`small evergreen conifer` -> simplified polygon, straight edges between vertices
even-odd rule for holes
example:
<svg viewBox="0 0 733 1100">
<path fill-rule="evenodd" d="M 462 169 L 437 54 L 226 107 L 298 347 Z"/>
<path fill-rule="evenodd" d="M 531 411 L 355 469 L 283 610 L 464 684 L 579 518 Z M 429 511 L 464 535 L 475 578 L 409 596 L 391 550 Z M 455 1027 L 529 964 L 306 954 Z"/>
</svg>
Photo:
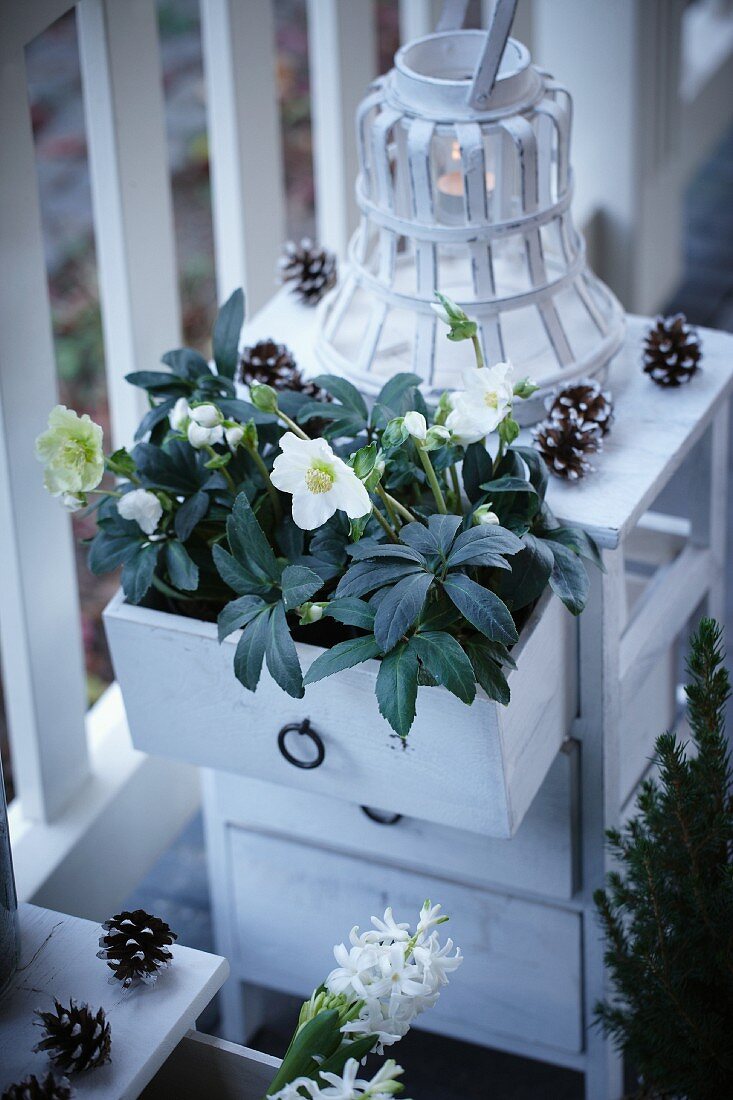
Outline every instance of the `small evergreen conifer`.
<svg viewBox="0 0 733 1100">
<path fill-rule="evenodd" d="M 733 806 L 730 758 L 725 738 L 724 709 L 730 693 L 729 677 L 723 665 L 722 630 L 712 619 L 704 619 L 691 642 L 687 693 L 693 753 L 672 733 L 664 733 L 655 744 L 660 777 L 645 782 L 638 798 L 636 816 L 621 830 L 609 830 L 608 841 L 620 868 L 608 875 L 607 890 L 597 890 L 595 897 L 606 938 L 606 962 L 616 990 L 610 999 L 596 1006 L 597 1019 L 606 1034 L 612 1037 L 638 1075 L 640 1097 L 722 1100 L 733 1095 Z"/>
</svg>

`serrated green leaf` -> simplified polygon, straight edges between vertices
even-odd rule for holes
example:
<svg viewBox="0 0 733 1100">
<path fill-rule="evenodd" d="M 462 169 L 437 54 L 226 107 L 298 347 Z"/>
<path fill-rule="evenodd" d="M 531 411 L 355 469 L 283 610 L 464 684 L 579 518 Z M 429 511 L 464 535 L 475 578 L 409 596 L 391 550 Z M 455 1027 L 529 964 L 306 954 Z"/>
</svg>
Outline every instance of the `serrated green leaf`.
<svg viewBox="0 0 733 1100">
<path fill-rule="evenodd" d="M 234 659 L 234 670 L 237 678 L 247 690 L 255 691 L 259 681 L 266 648 L 269 630 L 269 622 L 273 604 L 269 605 L 246 624 L 236 649 Z"/>
<path fill-rule="evenodd" d="M 345 409 L 354 414 L 364 422 L 368 421 L 368 410 L 364 399 L 356 387 L 340 376 L 334 375 L 321 375 L 313 379 L 314 384 L 328 393 L 339 401 Z"/>
<path fill-rule="evenodd" d="M 295 645 L 287 621 L 284 605 L 277 602 L 270 615 L 266 646 L 266 657 L 268 670 L 275 681 L 287 694 L 294 698 L 302 698 L 304 694 L 303 678 Z"/>
<path fill-rule="evenodd" d="M 381 650 L 386 653 L 392 649 L 403 635 L 413 626 L 423 608 L 428 592 L 434 580 L 434 576 L 429 573 L 421 572 L 403 578 L 387 590 L 376 612 L 374 623 L 374 633 Z"/>
<path fill-rule="evenodd" d="M 462 522 L 462 517 L 450 515 L 435 514 L 428 517 L 428 528 L 435 538 L 442 556 L 447 556 L 453 544 Z"/>
<path fill-rule="evenodd" d="M 476 680 L 489 698 L 507 706 L 510 700 L 510 690 L 505 676 L 501 668 L 493 658 L 492 651 L 488 645 L 481 642 L 471 641 L 466 646 L 471 662 Z"/>
<path fill-rule="evenodd" d="M 275 583 L 279 582 L 281 570 L 274 553 L 258 522 L 245 493 L 239 493 L 235 501 L 232 513 L 227 522 L 227 536 L 232 553 L 237 561 L 251 572 L 265 580 Z"/>
<path fill-rule="evenodd" d="M 541 500 L 544 500 L 548 483 L 549 473 L 546 465 L 539 455 L 533 448 L 516 447 L 512 449 L 520 455 L 528 467 L 530 480 Z"/>
<path fill-rule="evenodd" d="M 517 641 L 518 635 L 512 616 L 503 601 L 492 591 L 481 586 L 462 574 L 450 573 L 443 582 L 443 589 L 469 623 L 490 639 L 510 645 Z"/>
<path fill-rule="evenodd" d="M 237 289 L 222 306 L 215 321 L 212 340 L 213 355 L 219 374 L 229 379 L 234 378 L 238 361 L 238 346 L 244 319 L 244 297 L 242 289 Z"/>
<path fill-rule="evenodd" d="M 590 584 L 586 569 L 579 557 L 565 545 L 551 540 L 544 540 L 551 549 L 554 559 L 554 564 L 550 577 L 550 585 L 555 593 L 572 614 L 579 615 L 586 605 Z"/>
<path fill-rule="evenodd" d="M 166 421 L 176 402 L 176 397 L 169 397 L 154 407 L 148 410 L 142 419 L 135 433 L 134 438 L 137 441 L 150 432 L 161 422 Z"/>
<path fill-rule="evenodd" d="M 405 576 L 423 571 L 423 567 L 416 562 L 395 561 L 358 562 L 349 569 L 341 579 L 336 590 L 336 597 L 359 597 L 390 583 L 394 583 Z"/>
<path fill-rule="evenodd" d="M 415 716 L 418 681 L 418 659 L 415 650 L 402 642 L 381 660 L 376 683 L 376 692 L 380 713 L 401 737 L 407 737 Z"/>
<path fill-rule="evenodd" d="M 317 657 L 308 670 L 304 678 L 305 686 L 376 657 L 381 653 L 373 635 L 369 635 L 338 643 Z"/>
<path fill-rule="evenodd" d="M 207 514 L 210 504 L 210 498 L 206 492 L 199 490 L 184 501 L 176 511 L 174 519 L 174 529 L 179 539 L 184 542 L 189 538 L 196 526 Z"/>
<path fill-rule="evenodd" d="M 129 478 L 136 473 L 136 465 L 134 460 L 124 447 L 117 450 L 105 459 L 106 468 L 118 476 Z"/>
<path fill-rule="evenodd" d="M 332 599 L 324 610 L 324 615 L 344 624 L 357 627 L 372 632 L 374 624 L 375 610 L 367 603 L 360 599 L 352 597 Z"/>
<path fill-rule="evenodd" d="M 171 372 L 157 371 L 137 371 L 126 375 L 125 380 L 135 386 L 145 389 L 151 393 L 163 393 L 167 391 L 174 392 L 178 395 L 184 396 L 190 393 L 190 386 L 186 385 L 180 378 Z"/>
<path fill-rule="evenodd" d="M 448 568 L 456 568 L 463 564 L 476 561 L 485 554 L 493 558 L 505 555 L 511 556 L 520 552 L 523 546 L 521 540 L 513 533 L 498 525 L 481 525 L 466 530 L 457 537 L 447 560 Z M 497 565 L 496 560 L 481 563 Z"/>
<path fill-rule="evenodd" d="M 219 544 L 215 544 L 212 550 L 212 557 L 217 570 L 221 578 L 232 590 L 240 595 L 247 595 L 267 592 L 273 586 L 268 582 L 262 580 L 261 576 L 256 576 L 238 562 Z"/>
<path fill-rule="evenodd" d="M 383 428 L 391 419 L 403 415 L 415 407 L 414 395 L 423 380 L 420 376 L 410 373 L 400 373 L 389 379 L 377 396 L 372 412 L 371 423 L 378 428 Z"/>
<path fill-rule="evenodd" d="M 510 476 L 502 476 L 502 477 L 482 483 L 480 487 L 487 495 L 492 496 L 504 493 L 525 493 L 537 495 L 537 491 L 531 482 L 522 477 Z"/>
<path fill-rule="evenodd" d="M 548 584 L 554 563 L 552 551 L 543 541 L 528 533 L 523 538 L 523 549 L 512 558 L 511 575 L 501 578 L 499 585 L 499 593 L 512 610 L 518 610 L 529 605 L 540 596 Z"/>
<path fill-rule="evenodd" d="M 123 567 L 121 578 L 122 585 L 127 601 L 132 604 L 138 604 L 144 597 L 151 585 L 161 545 L 160 543 L 148 543 L 140 548 L 137 552 L 126 561 Z"/>
<path fill-rule="evenodd" d="M 362 481 L 366 479 L 374 467 L 376 461 L 378 450 L 376 443 L 373 442 L 355 452 L 351 459 L 353 469 L 357 477 Z"/>
<path fill-rule="evenodd" d="M 199 569 L 178 539 L 165 543 L 166 561 L 168 573 L 173 586 L 185 591 L 193 591 L 197 589 L 199 580 Z"/>
<path fill-rule="evenodd" d="M 417 550 L 406 545 L 393 543 L 380 544 L 365 540 L 366 541 L 348 547 L 348 552 L 354 561 L 388 558 L 408 560 L 424 566 L 426 562 L 424 556 Z"/>
<path fill-rule="evenodd" d="M 135 555 L 142 545 L 144 538 L 139 529 L 134 533 L 107 531 L 101 528 L 90 544 L 88 563 L 90 571 L 96 575 L 100 575 L 108 572 L 126 562 Z"/>
<path fill-rule="evenodd" d="M 289 565 L 283 571 L 280 584 L 282 591 L 285 609 L 290 610 L 311 599 L 314 594 L 324 585 L 320 576 L 309 568 L 301 565 Z"/>
<path fill-rule="evenodd" d="M 471 662 L 458 641 L 449 633 L 442 631 L 424 631 L 415 635 L 409 642 L 416 652 L 421 662 L 433 678 L 465 703 L 470 704 L 475 696 L 475 677 Z"/>
<path fill-rule="evenodd" d="M 560 543 L 574 551 L 581 557 L 595 564 L 602 572 L 606 572 L 600 550 L 594 539 L 583 530 L 575 527 L 558 527 L 550 530 L 541 537 L 546 540 Z"/>
<path fill-rule="evenodd" d="M 462 469 L 463 484 L 467 495 L 472 504 L 476 504 L 484 495 L 481 489 L 481 483 L 493 479 L 493 462 L 483 443 L 475 443 L 468 446 L 465 452 Z"/>
<path fill-rule="evenodd" d="M 227 604 L 220 613 L 217 620 L 218 628 L 218 639 L 220 643 L 236 630 L 244 628 L 253 619 L 267 606 L 262 597 L 255 595 L 245 595 Z"/>
<path fill-rule="evenodd" d="M 162 362 L 168 366 L 180 378 L 191 383 L 196 384 L 201 375 L 211 376 L 211 371 L 207 361 L 199 352 L 190 348 L 183 348 L 167 352 L 162 357 Z"/>
</svg>

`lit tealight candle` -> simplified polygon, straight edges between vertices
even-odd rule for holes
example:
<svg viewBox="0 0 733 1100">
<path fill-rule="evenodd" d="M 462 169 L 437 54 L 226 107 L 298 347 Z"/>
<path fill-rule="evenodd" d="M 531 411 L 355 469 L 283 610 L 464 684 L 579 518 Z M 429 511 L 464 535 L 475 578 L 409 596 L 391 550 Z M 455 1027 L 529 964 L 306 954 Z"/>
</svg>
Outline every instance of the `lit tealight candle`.
<svg viewBox="0 0 733 1100">
<path fill-rule="evenodd" d="M 450 170 L 440 175 L 437 180 L 438 200 L 438 212 L 442 220 L 451 224 L 460 224 L 465 220 L 464 201 L 464 176 L 462 171 L 456 170 Z M 495 187 L 495 174 L 487 170 L 485 175 L 486 193 L 491 194 Z M 460 147 L 455 140 L 452 145 L 450 158 L 452 162 L 460 162 L 461 158 Z"/>
</svg>

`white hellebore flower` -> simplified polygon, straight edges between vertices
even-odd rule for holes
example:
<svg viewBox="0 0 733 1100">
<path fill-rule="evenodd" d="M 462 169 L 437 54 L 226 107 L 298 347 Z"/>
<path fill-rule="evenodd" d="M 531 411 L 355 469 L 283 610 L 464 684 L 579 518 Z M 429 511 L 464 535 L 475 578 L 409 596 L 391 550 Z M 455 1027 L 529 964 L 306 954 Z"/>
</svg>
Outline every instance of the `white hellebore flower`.
<svg viewBox="0 0 733 1100">
<path fill-rule="evenodd" d="M 73 493 L 65 492 L 60 498 L 63 508 L 70 513 L 76 512 L 86 507 L 86 501 L 84 497 Z"/>
<path fill-rule="evenodd" d="M 512 382 L 513 368 L 510 362 L 496 364 L 492 367 L 468 368 L 463 372 L 464 390 L 455 392 L 451 397 L 452 410 L 449 414 L 446 423 L 457 442 L 465 446 L 478 441 L 494 431 L 511 409 L 513 396 L 513 386 Z"/>
<path fill-rule="evenodd" d="M 223 438 L 223 429 L 220 423 L 212 427 L 206 427 L 199 424 L 192 418 L 188 425 L 187 432 L 188 443 L 196 449 L 200 449 L 206 446 L 211 446 L 216 443 L 220 443 Z"/>
<path fill-rule="evenodd" d="M 417 411 L 412 410 L 404 416 L 404 427 L 413 438 L 424 441 L 428 432 L 425 416 Z"/>
<path fill-rule="evenodd" d="M 372 509 L 369 494 L 352 469 L 336 455 L 324 439 L 301 439 L 292 432 L 285 432 L 280 441 L 282 452 L 275 460 L 270 478 L 275 487 L 293 495 L 292 513 L 294 522 L 303 530 L 313 530 L 321 526 L 339 509 L 345 511 L 350 520 L 362 517 Z"/>
<path fill-rule="evenodd" d="M 225 428 L 224 434 L 227 444 L 232 451 L 236 451 L 244 436 L 244 428 L 236 423 L 235 425 Z"/>
<path fill-rule="evenodd" d="M 149 535 L 154 534 L 163 513 L 163 507 L 157 496 L 149 490 L 139 488 L 122 495 L 117 504 L 117 511 L 123 519 L 132 520 L 137 522 L 142 531 Z"/>
<path fill-rule="evenodd" d="M 190 418 L 191 412 L 186 398 L 180 396 L 177 400 L 173 408 L 169 414 L 169 422 L 171 427 L 174 431 L 178 431 L 182 430 Z"/>
<path fill-rule="evenodd" d="M 103 430 L 84 413 L 80 418 L 76 412 L 58 404 L 49 414 L 48 429 L 36 439 L 36 456 L 45 466 L 44 483 L 47 490 L 56 498 L 65 494 L 79 495 L 96 488 L 101 481 L 104 473 Z"/>
<path fill-rule="evenodd" d="M 211 404 L 204 404 L 194 407 L 190 411 L 190 417 L 200 426 L 211 429 L 220 424 L 222 419 L 221 413 L 215 405 Z"/>
</svg>

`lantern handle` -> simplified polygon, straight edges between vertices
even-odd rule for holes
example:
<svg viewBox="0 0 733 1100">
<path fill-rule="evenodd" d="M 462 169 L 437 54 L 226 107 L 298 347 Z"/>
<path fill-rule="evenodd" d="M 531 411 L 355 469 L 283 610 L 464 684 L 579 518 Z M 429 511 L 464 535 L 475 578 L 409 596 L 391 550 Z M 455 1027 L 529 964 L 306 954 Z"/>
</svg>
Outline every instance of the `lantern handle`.
<svg viewBox="0 0 733 1100">
<path fill-rule="evenodd" d="M 468 105 L 478 110 L 484 109 L 493 88 L 515 15 L 518 0 L 496 0 L 492 11 L 483 52 L 475 71 L 468 98 Z M 462 28 L 469 0 L 444 0 L 443 6 L 436 28 L 437 33 Z"/>
</svg>

